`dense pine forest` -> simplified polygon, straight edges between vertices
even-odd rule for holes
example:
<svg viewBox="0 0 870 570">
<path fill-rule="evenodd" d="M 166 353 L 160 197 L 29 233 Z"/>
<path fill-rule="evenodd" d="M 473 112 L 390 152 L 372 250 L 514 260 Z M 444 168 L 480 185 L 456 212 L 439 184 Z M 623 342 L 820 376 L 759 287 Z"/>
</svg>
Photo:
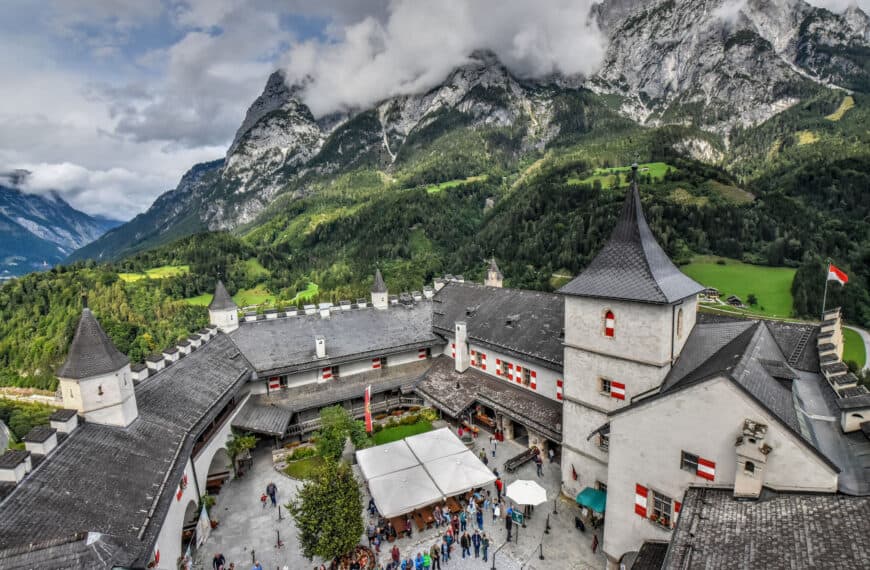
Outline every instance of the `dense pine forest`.
<svg viewBox="0 0 870 570">
<path fill-rule="evenodd" d="M 232 295 L 240 291 L 268 292 L 271 304 L 282 306 L 315 300 L 297 296 L 315 283 L 320 302 L 367 296 L 375 266 L 380 267 L 392 292 L 416 290 L 444 273 L 462 274 L 469 280 L 482 281 L 488 257 L 495 255 L 510 287 L 552 290 L 584 268 L 610 233 L 624 195 L 628 174 L 610 170 L 637 162 L 663 166 L 640 169 L 640 187 L 647 217 L 657 237 L 675 261 L 685 264 L 698 254 L 713 254 L 757 264 L 798 268 L 792 287 L 795 317 L 815 317 L 820 309 L 827 257 L 851 274 L 849 286 L 830 290 L 829 305 L 842 304 L 847 321 L 870 326 L 870 155 L 867 126 L 870 122 L 870 98 L 856 94 L 843 114 L 844 93 L 825 91 L 756 127 L 729 133 L 728 144 L 714 135 L 679 125 L 644 129 L 624 119 L 590 95 L 564 98 L 560 108 L 567 128 L 544 148 L 523 148 L 516 129 L 469 128 L 461 112 L 453 111 L 428 124 L 389 168 L 379 156 L 363 156 L 328 176 L 301 181 L 307 191 L 282 194 L 256 221 L 233 233 L 219 232 L 200 234 L 110 263 L 78 262 L 9 282 L 0 289 L 0 384 L 54 389 L 54 369 L 64 357 L 84 295 L 118 348 L 136 361 L 171 344 L 208 322 L 202 296 L 211 293 L 217 278 L 223 279 Z M 679 145 L 690 138 L 711 148 L 710 156 L 694 158 Z M 159 278 L 125 279 L 163 265 L 186 268 Z M 357 121 L 359 129 L 368 129 L 364 117 Z"/>
</svg>

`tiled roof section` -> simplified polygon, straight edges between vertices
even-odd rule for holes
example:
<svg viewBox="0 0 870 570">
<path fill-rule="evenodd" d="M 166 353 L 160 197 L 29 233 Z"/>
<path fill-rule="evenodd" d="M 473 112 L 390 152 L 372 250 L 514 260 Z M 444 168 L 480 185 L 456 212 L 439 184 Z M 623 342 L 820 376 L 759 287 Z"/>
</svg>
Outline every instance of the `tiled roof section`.
<svg viewBox="0 0 870 570">
<path fill-rule="evenodd" d="M 59 539 L 0 549 L 0 567 L 6 570 L 67 570 L 73 568 L 80 570 L 105 570 L 108 563 L 118 554 L 119 544 L 110 535 L 84 532 Z"/>
<path fill-rule="evenodd" d="M 228 293 L 223 283 L 219 280 L 216 285 L 214 296 L 208 307 L 209 310 L 224 310 L 237 309 L 239 308 Z"/>
<path fill-rule="evenodd" d="M 147 367 L 148 366 L 143 363 L 136 363 L 131 365 L 131 371 L 134 372 L 141 372 L 141 371 L 146 369 Z"/>
<path fill-rule="evenodd" d="M 376 269 L 374 280 L 371 290 L 372 293 L 387 293 L 387 287 L 385 283 L 381 273 L 379 269 Z"/>
<path fill-rule="evenodd" d="M 85 422 L 12 492 L 0 506 L 0 544 L 13 546 L 32 543 L 35 537 L 45 540 L 59 540 L 73 533 L 89 531 L 112 535 L 120 546 L 117 557 L 111 562 L 119 566 L 143 567 L 174 497 L 173 493 L 198 435 L 206 428 L 250 376 L 249 365 L 226 336 L 221 333 L 201 349 L 137 385 L 136 392 L 139 416 L 127 429 Z M 146 516 L 153 508 L 153 516 L 149 521 Z M 66 567 L 77 567 L 71 560 Z"/>
<path fill-rule="evenodd" d="M 692 330 L 676 362 L 662 384 L 662 390 L 665 391 L 680 382 L 719 352 L 729 343 L 752 326 L 754 322 L 746 320 L 735 320 L 718 323 L 706 323 L 696 324 Z"/>
<path fill-rule="evenodd" d="M 692 487 L 685 494 L 678 523 L 673 535 L 663 567 L 667 570 L 679 570 L 713 568 L 724 570 L 752 568 L 816 568 L 865 569 L 870 567 L 870 551 L 865 538 L 870 535 L 870 497 L 855 497 L 837 494 L 774 493 L 765 489 L 758 501 L 740 501 L 734 499 L 730 490 Z"/>
<path fill-rule="evenodd" d="M 527 359 L 557 371 L 562 371 L 563 348 L 560 336 L 564 325 L 564 299 L 557 294 L 518 289 L 485 287 L 479 284 L 450 282 L 433 297 L 433 328 L 441 334 L 452 335 L 456 320 L 466 322 L 468 338 L 494 350 Z"/>
<path fill-rule="evenodd" d="M 24 442 L 37 443 L 43 443 L 48 440 L 51 436 L 55 434 L 57 430 L 48 426 L 35 426 L 23 438 Z"/>
<path fill-rule="evenodd" d="M 99 324 L 89 308 L 84 308 L 80 318 L 65 362 L 57 371 L 57 376 L 72 379 L 81 379 L 117 371 L 129 362 L 128 357 L 118 351 Z"/>
<path fill-rule="evenodd" d="M 591 263 L 577 277 L 560 289 L 560 293 L 571 295 L 664 304 L 673 303 L 701 292 L 704 288 L 679 270 L 671 261 L 654 237 L 643 214 L 638 187 L 636 181 L 631 184 L 626 196 L 622 211 L 611 237 Z"/>
<path fill-rule="evenodd" d="M 641 547 L 630 570 L 661 570 L 669 546 L 667 542 L 655 542 L 645 541 Z"/>
<path fill-rule="evenodd" d="M 293 412 L 288 409 L 272 404 L 261 404 L 257 398 L 250 398 L 232 421 L 232 427 L 240 430 L 282 437 L 285 433 Z"/>
<path fill-rule="evenodd" d="M 58 421 L 66 421 L 70 419 L 78 413 L 76 409 L 60 409 L 53 412 L 49 418 L 49 420 Z"/>
<path fill-rule="evenodd" d="M 473 369 L 469 369 L 462 373 L 455 372 L 454 361 L 446 356 L 442 356 L 435 359 L 432 367 L 416 385 L 416 391 L 424 397 L 437 403 L 438 407 L 455 417 L 475 403 L 480 402 L 496 411 L 524 424 L 555 441 L 562 441 L 562 407 L 561 403 Z"/>
<path fill-rule="evenodd" d="M 410 307 L 395 306 L 385 310 L 366 309 L 351 311 L 333 311 L 330 317 L 325 319 L 318 315 L 304 315 L 245 323 L 230 334 L 233 341 L 261 376 L 288 373 L 376 356 L 381 356 L 422 347 L 433 346 L 441 341 L 432 331 L 432 303 L 427 301 Z M 314 336 L 325 336 L 327 358 L 316 358 Z"/>
<path fill-rule="evenodd" d="M 17 466 L 26 459 L 30 452 L 23 450 L 10 450 L 5 451 L 0 457 L 0 468 L 9 469 Z"/>
</svg>

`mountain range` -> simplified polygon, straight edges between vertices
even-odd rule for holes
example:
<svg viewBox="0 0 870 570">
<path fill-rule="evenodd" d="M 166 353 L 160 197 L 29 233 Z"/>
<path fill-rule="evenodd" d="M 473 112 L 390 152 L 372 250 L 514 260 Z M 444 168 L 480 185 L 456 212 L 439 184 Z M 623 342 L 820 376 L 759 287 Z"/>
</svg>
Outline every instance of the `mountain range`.
<svg viewBox="0 0 870 570">
<path fill-rule="evenodd" d="M 475 53 L 468 64 L 453 71 L 442 84 L 425 93 L 390 98 L 372 107 L 315 118 L 304 102 L 304 84 L 288 86 L 282 71 L 272 73 L 261 96 L 251 105 L 224 159 L 193 166 L 175 189 L 160 196 L 147 211 L 74 253 L 69 259 L 116 259 L 205 230 L 245 231 L 274 217 L 279 207 L 323 190 L 323 182 L 363 168 L 373 168 L 404 185 L 473 176 L 465 159 L 443 155 L 445 162 L 457 161 L 455 171 L 441 180 L 425 175 L 419 181 L 407 173 L 442 151 L 431 145 L 444 132 L 505 129 L 513 147 L 502 159 L 512 162 L 575 142 L 578 136 L 595 128 L 592 118 L 625 119 L 643 127 L 684 126 L 684 137 L 670 145 L 688 157 L 714 164 L 723 164 L 740 130 L 750 129 L 824 90 L 839 89 L 867 92 L 870 84 L 870 17 L 854 7 L 839 15 L 798 0 L 748 0 L 741 2 L 714 0 L 609 0 L 593 7 L 600 27 L 610 38 L 601 71 L 591 77 L 550 77 L 534 81 L 517 78 L 490 53 Z"/>
<path fill-rule="evenodd" d="M 110 229 L 118 226 L 121 222 L 100 217 L 91 216 L 72 207 L 56 191 L 37 195 L 23 192 L 16 187 L 29 174 L 23 170 L 0 176 L 7 184 L 0 184 L 0 280 L 59 264 L 71 253 L 96 239 Z"/>
</svg>

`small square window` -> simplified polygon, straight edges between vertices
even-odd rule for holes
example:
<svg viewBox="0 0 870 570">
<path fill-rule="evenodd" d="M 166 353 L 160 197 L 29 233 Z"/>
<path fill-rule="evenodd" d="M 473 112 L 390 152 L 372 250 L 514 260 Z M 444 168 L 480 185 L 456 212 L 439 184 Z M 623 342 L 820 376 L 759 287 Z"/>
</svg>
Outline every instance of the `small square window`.
<svg viewBox="0 0 870 570">
<path fill-rule="evenodd" d="M 509 373 L 509 370 L 508 363 L 504 361 L 502 361 L 500 366 L 501 368 L 501 372 L 503 376 L 507 377 Z"/>
<path fill-rule="evenodd" d="M 698 469 L 698 462 L 699 458 L 697 455 L 682 451 L 681 454 L 681 463 L 680 467 L 684 470 L 692 473 L 696 473 Z"/>
<path fill-rule="evenodd" d="M 599 381 L 599 392 L 606 395 L 610 396 L 612 387 L 611 380 L 603 378 L 599 378 L 598 383 Z"/>
<path fill-rule="evenodd" d="M 531 373 L 529 369 L 528 368 L 524 368 L 522 373 L 523 375 L 523 383 L 525 386 L 529 386 L 531 382 Z"/>
<path fill-rule="evenodd" d="M 598 438 L 598 445 L 601 450 L 607 452 L 609 451 L 609 433 L 599 433 Z"/>
<path fill-rule="evenodd" d="M 672 506 L 673 502 L 671 498 L 653 490 L 653 509 L 652 514 L 662 525 L 669 525 L 672 515 Z"/>
</svg>

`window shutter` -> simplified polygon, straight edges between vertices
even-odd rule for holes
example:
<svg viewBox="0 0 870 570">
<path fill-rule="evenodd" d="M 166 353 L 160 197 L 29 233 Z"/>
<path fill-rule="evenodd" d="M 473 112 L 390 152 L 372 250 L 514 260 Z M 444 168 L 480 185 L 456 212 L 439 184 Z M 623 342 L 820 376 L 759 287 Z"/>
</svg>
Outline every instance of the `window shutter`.
<svg viewBox="0 0 870 570">
<path fill-rule="evenodd" d="M 635 513 L 644 518 L 648 517 L 647 516 L 648 494 L 648 489 L 640 484 L 636 484 L 635 501 Z"/>
<path fill-rule="evenodd" d="M 615 331 L 615 316 L 613 312 L 608 310 L 605 315 L 605 335 L 608 337 L 614 337 Z"/>
<path fill-rule="evenodd" d="M 625 384 L 613 381 L 611 383 L 611 397 L 617 399 L 624 400 L 626 395 Z"/>
<path fill-rule="evenodd" d="M 713 481 L 715 478 L 715 463 L 713 462 L 699 457 L 698 461 L 698 465 L 697 469 L 696 474 L 701 477 Z"/>
<path fill-rule="evenodd" d="M 563 399 L 563 382 L 561 379 L 557 379 L 556 384 L 556 397 L 559 401 Z"/>
<path fill-rule="evenodd" d="M 381 363 L 380 358 L 373 358 L 372 361 L 372 369 L 380 369 L 381 367 Z"/>
</svg>

